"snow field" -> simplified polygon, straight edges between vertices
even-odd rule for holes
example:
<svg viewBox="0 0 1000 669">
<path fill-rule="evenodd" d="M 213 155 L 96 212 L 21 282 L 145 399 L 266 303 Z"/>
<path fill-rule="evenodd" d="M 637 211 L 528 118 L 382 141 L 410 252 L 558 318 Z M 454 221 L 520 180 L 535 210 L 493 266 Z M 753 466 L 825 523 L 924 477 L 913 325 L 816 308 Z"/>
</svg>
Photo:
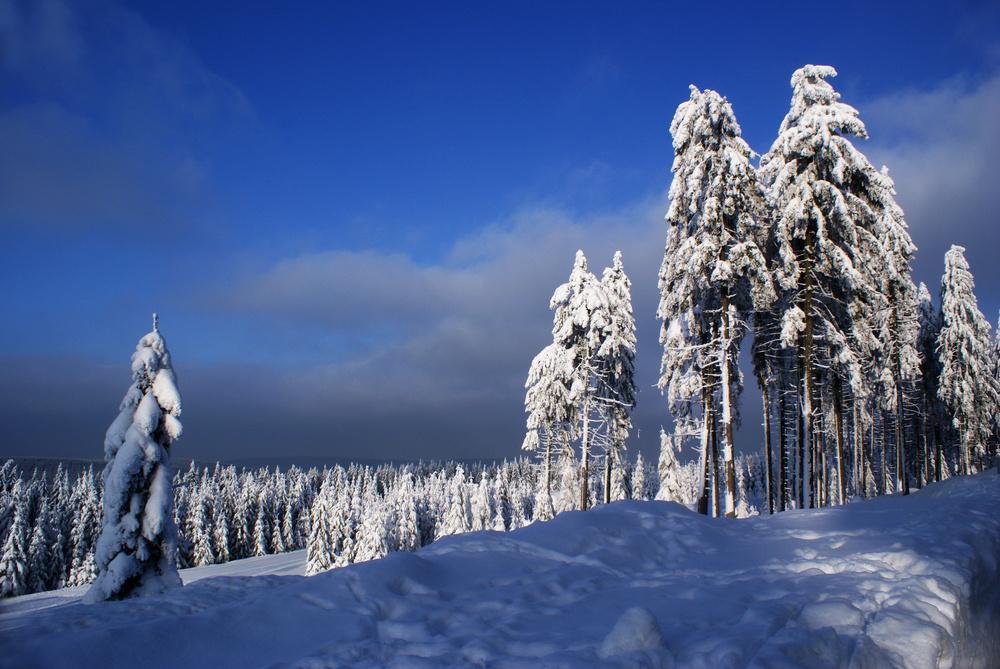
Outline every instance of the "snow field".
<svg viewBox="0 0 1000 669">
<path fill-rule="evenodd" d="M 740 520 L 703 518 L 674 503 L 626 501 L 560 516 L 510 533 L 479 532 L 444 538 L 415 553 L 402 553 L 305 578 L 294 574 L 305 560 L 295 553 L 181 572 L 189 584 L 156 597 L 83 606 L 71 595 L 46 608 L 28 606 L 34 596 L 12 599 L 0 609 L 0 667 L 31 667 L 116 666 L 149 666 L 436 667 L 444 665 L 503 667 L 994 667 L 1000 665 L 1000 478 L 992 471 L 972 477 L 956 477 L 906 497 L 892 496 L 845 506 Z M 278 558 L 284 563 L 270 575 L 236 575 L 236 570 L 264 572 Z"/>
</svg>

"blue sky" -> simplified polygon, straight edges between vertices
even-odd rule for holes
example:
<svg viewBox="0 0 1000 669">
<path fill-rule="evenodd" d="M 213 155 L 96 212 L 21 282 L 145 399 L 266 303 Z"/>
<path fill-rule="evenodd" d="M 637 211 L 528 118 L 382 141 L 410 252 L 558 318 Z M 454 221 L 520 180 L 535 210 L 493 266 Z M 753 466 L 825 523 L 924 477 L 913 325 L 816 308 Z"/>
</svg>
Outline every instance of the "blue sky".
<svg viewBox="0 0 1000 669">
<path fill-rule="evenodd" d="M 0 455 L 101 457 L 103 436 L 129 383 L 128 358 L 156 310 L 172 353 L 184 402 L 185 435 L 174 447 L 174 457 L 206 459 L 269 456 L 476 458 L 517 456 L 524 429 L 523 384 L 531 358 L 550 341 L 549 295 L 568 275 L 579 247 L 597 275 L 621 248 L 638 321 L 640 395 L 632 450 L 655 458 L 658 428 L 670 420 L 655 385 L 658 369 L 656 271 L 662 258 L 671 160 L 669 122 L 692 84 L 727 95 L 753 149 L 766 152 L 789 105 L 791 73 L 806 63 L 833 65 L 840 74 L 832 83 L 866 123 L 872 140 L 857 143 L 875 165 L 888 164 L 918 249 L 914 278 L 938 290 L 944 253 L 952 242 L 967 246 L 982 311 L 995 324 L 1000 305 L 997 220 L 1000 198 L 995 168 L 1000 158 L 1000 9 L 995 2 L 921 3 L 838 3 L 837 11 L 778 3 L 543 3 L 244 3 L 0 0 Z M 743 441 L 754 442 L 759 404 L 749 382 Z"/>
</svg>

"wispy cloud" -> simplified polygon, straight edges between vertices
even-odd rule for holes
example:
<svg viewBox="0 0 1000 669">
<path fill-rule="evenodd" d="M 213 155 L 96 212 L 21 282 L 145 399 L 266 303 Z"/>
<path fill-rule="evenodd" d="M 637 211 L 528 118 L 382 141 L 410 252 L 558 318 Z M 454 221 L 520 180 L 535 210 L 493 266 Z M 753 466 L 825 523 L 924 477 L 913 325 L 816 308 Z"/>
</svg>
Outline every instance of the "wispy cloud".
<svg viewBox="0 0 1000 669">
<path fill-rule="evenodd" d="M 944 251 L 954 242 L 970 248 L 969 260 L 978 276 L 989 277 L 988 285 L 1000 285 L 1000 274 L 995 267 L 994 251 L 1000 244 L 1000 230 L 995 213 L 1000 210 L 1000 190 L 997 186 L 996 165 L 1000 163 L 1000 126 L 995 119 L 1000 118 L 1000 73 L 986 79 L 971 82 L 967 77 L 952 78 L 930 89 L 903 91 L 858 105 L 872 137 L 871 145 L 862 148 L 877 166 L 887 165 L 896 184 L 898 200 L 905 210 L 911 233 L 919 248 L 917 268 L 920 280 L 933 284 L 940 275 Z"/>
<path fill-rule="evenodd" d="M 474 445 L 479 452 L 513 455 L 523 433 L 523 385 L 530 359 L 550 341 L 551 317 L 547 304 L 556 286 L 568 279 L 576 249 L 583 248 L 597 276 L 619 248 L 634 286 L 633 297 L 640 332 L 641 384 L 651 390 L 659 360 L 655 321 L 656 275 L 662 257 L 665 203 L 662 195 L 603 216 L 577 217 L 550 207 L 526 207 L 505 220 L 457 242 L 445 262 L 425 267 L 406 255 L 371 251 L 314 253 L 286 259 L 211 294 L 206 307 L 250 316 L 261 328 L 284 328 L 295 322 L 331 339 L 324 356 L 281 373 L 271 401 L 285 414 L 299 416 L 304 425 L 326 422 L 359 436 L 365 423 L 371 427 L 365 443 L 381 442 L 390 425 L 410 424 L 414 429 L 399 435 L 398 452 L 417 452 L 429 439 L 419 430 L 455 430 L 452 458 Z M 643 397 L 644 408 L 636 420 L 650 439 L 666 419 L 654 397 Z M 350 351 L 340 348 L 341 335 L 357 339 L 359 331 L 368 340 Z"/>
</svg>

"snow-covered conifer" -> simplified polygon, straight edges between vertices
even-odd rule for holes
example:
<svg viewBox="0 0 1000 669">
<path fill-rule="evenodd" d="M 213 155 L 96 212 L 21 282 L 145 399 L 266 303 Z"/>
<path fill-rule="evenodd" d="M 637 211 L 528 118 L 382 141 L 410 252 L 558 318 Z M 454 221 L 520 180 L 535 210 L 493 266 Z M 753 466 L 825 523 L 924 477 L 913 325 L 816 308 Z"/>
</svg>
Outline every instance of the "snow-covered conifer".
<svg viewBox="0 0 1000 669">
<path fill-rule="evenodd" d="M 12 522 L 0 553 L 0 598 L 20 596 L 28 591 L 28 548 L 30 524 L 29 518 L 30 512 L 29 504 L 25 503 L 25 496 L 20 479 L 14 485 L 12 497 L 14 501 Z"/>
<path fill-rule="evenodd" d="M 81 475 L 74 486 L 73 497 L 79 500 L 73 505 L 76 510 L 71 532 L 71 553 L 68 586 L 78 586 L 90 583 L 96 576 L 96 568 L 94 553 L 96 534 L 95 529 L 100 520 L 100 499 L 95 486 L 92 467 L 87 472 Z"/>
<path fill-rule="evenodd" d="M 192 543 L 192 566 L 203 566 L 215 564 L 216 560 L 212 544 L 209 504 L 207 486 L 200 486 L 192 499 L 192 507 L 189 524 L 190 530 L 189 539 Z"/>
<path fill-rule="evenodd" d="M 181 584 L 176 565 L 177 537 L 173 514 L 172 475 L 169 464 L 170 443 L 181 435 L 181 400 L 166 343 L 159 331 L 155 314 L 152 332 L 140 339 L 132 358 L 133 383 L 122 402 L 119 416 L 112 424 L 105 439 L 104 502 L 102 532 L 97 545 L 95 558 L 99 573 L 83 599 L 87 603 L 157 593 Z"/>
<path fill-rule="evenodd" d="M 774 233 L 778 248 L 780 284 L 793 298 L 782 302 L 780 344 L 798 350 L 802 427 L 798 460 L 803 471 L 799 487 L 800 502 L 806 507 L 815 506 L 819 484 L 815 460 L 817 403 L 816 376 L 821 370 L 846 383 L 856 398 L 868 394 L 862 361 L 875 348 L 873 315 L 886 308 L 881 279 L 886 269 L 878 236 L 887 230 L 880 220 L 889 210 L 893 185 L 888 176 L 875 170 L 847 137 L 867 138 L 867 133 L 855 109 L 838 101 L 840 96 L 825 79 L 837 75 L 832 67 L 808 65 L 792 74 L 792 105 L 769 152 L 761 159 L 761 177 L 769 189 L 775 214 Z M 903 258 L 907 239 L 904 229 L 892 239 Z M 839 411 L 840 401 L 835 399 L 835 409 Z M 892 209 L 891 216 L 902 213 Z"/>
<path fill-rule="evenodd" d="M 677 448 L 673 435 L 669 435 L 661 428 L 660 437 L 660 454 L 658 462 L 658 470 L 660 485 L 655 499 L 666 501 L 674 501 L 685 504 L 686 491 L 679 477 L 680 469 L 675 457 Z"/>
<path fill-rule="evenodd" d="M 669 226 L 664 258 L 659 275 L 661 297 L 657 315 L 663 322 L 659 341 L 664 347 L 659 387 L 666 392 L 681 437 L 690 430 L 691 406 L 700 403 L 702 411 L 700 428 L 703 466 L 716 417 L 721 419 L 727 515 L 735 514 L 735 481 L 732 440 L 742 380 L 738 365 L 738 352 L 751 312 L 767 307 L 774 299 L 774 288 L 761 246 L 765 237 L 759 220 L 765 212 L 765 194 L 750 163 L 753 153 L 740 136 L 741 132 L 728 102 L 713 90 L 700 91 L 692 85 L 690 99 L 678 107 L 670 127 L 675 155 L 672 170 L 674 176 L 669 192 L 671 203 L 666 218 Z"/>
<path fill-rule="evenodd" d="M 597 353 L 598 380 L 597 395 L 603 404 L 607 423 L 606 432 L 604 502 L 608 503 L 612 500 L 613 470 L 620 467 L 625 447 L 624 443 L 632 426 L 631 413 L 635 405 L 637 390 L 634 380 L 634 363 L 636 343 L 635 328 L 631 300 L 631 283 L 624 271 L 620 250 L 614 254 L 612 267 L 606 268 L 601 281 L 601 285 L 608 300 L 611 323 L 610 331 Z"/>
<path fill-rule="evenodd" d="M 649 500 L 647 495 L 649 487 L 647 480 L 648 471 L 642 454 L 640 451 L 637 456 L 636 464 L 634 468 L 631 486 L 633 493 L 633 499 L 640 500 Z"/>
<path fill-rule="evenodd" d="M 570 397 L 574 369 L 572 352 L 559 343 L 552 343 L 544 348 L 531 363 L 526 386 L 525 410 L 530 414 L 527 420 L 527 432 L 521 449 L 538 453 L 542 457 L 543 477 L 543 487 L 538 494 L 548 499 L 546 506 L 552 507 L 551 500 L 555 460 L 567 450 L 571 434 L 574 407 Z"/>
<path fill-rule="evenodd" d="M 938 391 L 938 396 L 953 418 L 953 425 L 959 433 L 959 461 L 961 473 L 968 474 L 979 468 L 989 434 L 991 420 L 997 409 L 998 389 L 989 371 L 990 339 L 990 326 L 978 308 L 974 290 L 974 281 L 964 254 L 965 248 L 954 244 L 945 256 L 945 266 L 940 297 L 942 326 L 938 339 L 938 350 L 941 367 Z"/>
<path fill-rule="evenodd" d="M 589 490 L 590 458 L 595 425 L 595 412 L 600 412 L 602 408 L 596 398 L 596 390 L 600 381 L 597 355 L 612 331 L 612 317 L 608 298 L 600 282 L 587 270 L 587 262 L 583 252 L 579 249 L 568 281 L 557 288 L 549 304 L 554 311 L 553 341 L 572 354 L 573 375 L 568 398 L 574 409 L 572 423 L 574 438 L 579 436 L 581 456 L 580 508 L 585 511 L 589 505 Z"/>
<path fill-rule="evenodd" d="M 331 524 L 332 516 L 330 482 L 324 482 L 314 502 L 311 514 L 311 531 L 307 546 L 307 558 L 306 575 L 311 575 L 330 569 L 336 565 L 336 549 L 340 543 L 332 531 Z"/>
<path fill-rule="evenodd" d="M 39 501 L 41 505 L 36 517 L 28 546 L 28 573 L 27 592 L 31 593 L 48 591 L 53 585 L 52 560 L 52 550 L 54 542 L 54 532 L 52 524 L 52 516 L 48 499 L 44 494 Z"/>
</svg>

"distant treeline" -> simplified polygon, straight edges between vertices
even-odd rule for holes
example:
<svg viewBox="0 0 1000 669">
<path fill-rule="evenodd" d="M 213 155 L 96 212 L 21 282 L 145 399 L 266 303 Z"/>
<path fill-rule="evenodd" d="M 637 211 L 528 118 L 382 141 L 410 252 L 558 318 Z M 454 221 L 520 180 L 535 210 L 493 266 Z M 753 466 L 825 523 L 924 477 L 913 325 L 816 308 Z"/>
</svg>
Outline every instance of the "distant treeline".
<svg viewBox="0 0 1000 669">
<path fill-rule="evenodd" d="M 199 467 L 194 463 L 174 475 L 174 513 L 180 539 L 178 567 L 185 568 L 307 548 L 309 573 L 384 556 L 390 551 L 414 551 L 442 536 L 477 530 L 509 531 L 535 521 L 539 487 L 538 466 L 523 458 L 498 464 L 427 463 L 369 466 L 241 470 L 233 466 Z M 34 468 L 29 475 L 10 459 L 0 469 L 0 596 L 7 597 L 90 583 L 95 576 L 94 551 L 101 525 L 103 484 L 100 471 L 92 466 L 73 475 L 60 463 L 53 474 Z M 661 486 L 656 468 L 640 457 L 636 463 L 624 462 L 611 499 L 654 499 Z M 577 509 L 578 470 L 568 459 L 552 492 L 555 512 Z M 694 467 L 673 468 L 672 497 L 689 504 L 697 487 Z M 594 504 L 603 499 L 603 474 L 593 471 L 591 483 Z M 752 492 L 754 460 L 747 459 L 745 467 L 749 499 L 760 496 Z"/>
</svg>

